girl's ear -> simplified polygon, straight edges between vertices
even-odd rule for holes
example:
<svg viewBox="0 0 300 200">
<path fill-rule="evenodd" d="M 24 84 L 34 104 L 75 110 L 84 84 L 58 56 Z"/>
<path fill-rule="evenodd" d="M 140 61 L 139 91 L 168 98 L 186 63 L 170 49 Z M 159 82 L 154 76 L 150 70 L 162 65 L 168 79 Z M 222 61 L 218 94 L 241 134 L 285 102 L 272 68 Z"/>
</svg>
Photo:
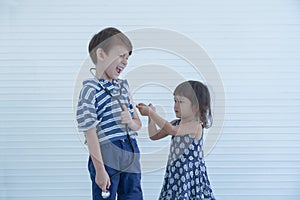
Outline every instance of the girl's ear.
<svg viewBox="0 0 300 200">
<path fill-rule="evenodd" d="M 107 55 L 106 54 L 102 48 L 99 48 L 96 50 L 97 60 L 103 61 Z"/>
</svg>

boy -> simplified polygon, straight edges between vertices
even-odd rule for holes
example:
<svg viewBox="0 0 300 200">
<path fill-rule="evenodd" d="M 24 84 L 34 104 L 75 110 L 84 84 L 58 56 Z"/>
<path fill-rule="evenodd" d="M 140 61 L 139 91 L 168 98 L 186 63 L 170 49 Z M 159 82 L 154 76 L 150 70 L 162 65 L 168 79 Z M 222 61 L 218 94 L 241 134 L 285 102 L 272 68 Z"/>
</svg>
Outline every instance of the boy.
<svg viewBox="0 0 300 200">
<path fill-rule="evenodd" d="M 142 200 L 141 179 L 141 175 L 139 157 L 139 149 L 135 137 L 138 134 L 135 132 L 141 128 L 141 122 L 139 118 L 133 101 L 130 95 L 128 84 L 126 80 L 117 79 L 127 65 L 127 61 L 132 51 L 132 45 L 129 39 L 121 32 L 115 28 L 106 28 L 95 35 L 91 40 L 88 48 L 91 59 L 95 65 L 96 73 L 94 78 L 83 82 L 83 87 L 80 94 L 77 111 L 77 120 L 79 130 L 84 132 L 90 156 L 89 157 L 88 167 L 92 183 L 92 192 L 93 200 L 99 200 L 103 199 L 102 192 L 110 191 L 110 197 L 105 199 L 116 199 L 116 194 L 120 200 Z M 118 95 L 114 96 L 115 92 Z"/>
</svg>

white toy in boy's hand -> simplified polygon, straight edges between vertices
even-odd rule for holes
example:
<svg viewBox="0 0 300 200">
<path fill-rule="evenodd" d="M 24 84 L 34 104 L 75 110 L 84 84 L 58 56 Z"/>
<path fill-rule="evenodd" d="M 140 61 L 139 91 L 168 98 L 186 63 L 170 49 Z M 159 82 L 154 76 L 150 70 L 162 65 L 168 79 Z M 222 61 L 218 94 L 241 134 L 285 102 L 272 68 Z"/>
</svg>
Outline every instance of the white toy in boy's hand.
<svg viewBox="0 0 300 200">
<path fill-rule="evenodd" d="M 107 190 L 106 192 L 102 192 L 102 194 L 101 194 L 104 199 L 108 199 L 106 198 L 110 197 L 110 192 Z"/>
</svg>

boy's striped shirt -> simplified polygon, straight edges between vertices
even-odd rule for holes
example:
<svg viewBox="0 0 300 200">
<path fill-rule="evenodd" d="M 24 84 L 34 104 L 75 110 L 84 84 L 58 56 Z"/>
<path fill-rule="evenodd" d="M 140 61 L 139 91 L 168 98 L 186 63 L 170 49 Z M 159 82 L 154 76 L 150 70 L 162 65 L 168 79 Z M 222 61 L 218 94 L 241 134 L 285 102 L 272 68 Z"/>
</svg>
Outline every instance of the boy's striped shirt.
<svg viewBox="0 0 300 200">
<path fill-rule="evenodd" d="M 122 109 L 116 99 L 109 96 L 100 86 L 96 79 L 90 79 L 83 82 L 83 87 L 80 93 L 77 109 L 77 116 L 78 130 L 84 132 L 95 127 L 97 128 L 97 133 L 100 144 L 105 142 L 118 140 L 126 138 L 126 133 L 125 124 L 122 124 L 120 115 L 122 111 Z M 113 84 L 107 80 L 101 79 L 99 80 L 103 86 L 107 88 L 114 96 L 120 99 L 121 103 L 127 107 L 133 117 L 133 106 L 130 102 L 130 95 L 129 88 L 127 80 L 123 80 L 119 79 L 115 80 Z M 135 137 L 138 133 L 129 130 L 131 137 Z M 121 95 L 119 94 L 121 89 Z"/>
</svg>

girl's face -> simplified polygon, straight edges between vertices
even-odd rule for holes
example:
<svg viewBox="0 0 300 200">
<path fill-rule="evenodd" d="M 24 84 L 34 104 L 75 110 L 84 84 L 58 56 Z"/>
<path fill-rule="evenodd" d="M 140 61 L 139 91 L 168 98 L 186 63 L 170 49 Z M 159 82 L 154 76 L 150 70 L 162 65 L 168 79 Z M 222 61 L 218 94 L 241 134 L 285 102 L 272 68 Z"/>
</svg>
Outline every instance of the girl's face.
<svg viewBox="0 0 300 200">
<path fill-rule="evenodd" d="M 124 70 L 127 65 L 127 63 L 129 55 L 128 49 L 124 46 L 120 45 L 115 45 L 117 46 L 112 47 L 110 51 L 105 55 L 105 59 L 106 67 L 107 67 L 102 76 L 102 78 L 109 80 L 111 82 L 119 77 L 120 73 Z"/>
<path fill-rule="evenodd" d="M 186 119 L 191 119 L 195 118 L 196 114 L 196 110 L 192 108 L 194 107 L 189 99 L 183 96 L 174 95 L 174 110 L 177 118 Z"/>
</svg>

